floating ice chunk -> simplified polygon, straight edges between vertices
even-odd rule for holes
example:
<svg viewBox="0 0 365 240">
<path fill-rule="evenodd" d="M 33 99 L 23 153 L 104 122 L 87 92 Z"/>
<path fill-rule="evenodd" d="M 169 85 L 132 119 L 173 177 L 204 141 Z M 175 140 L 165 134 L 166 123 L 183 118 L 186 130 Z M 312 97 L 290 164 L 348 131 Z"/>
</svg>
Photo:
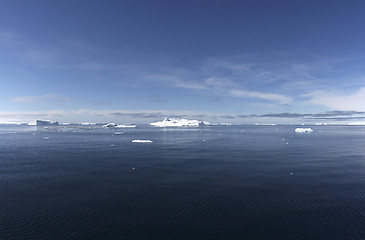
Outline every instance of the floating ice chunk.
<svg viewBox="0 0 365 240">
<path fill-rule="evenodd" d="M 154 141 L 150 140 L 145 140 L 135 139 L 137 140 L 132 140 L 132 143 L 151 143 Z"/>
<path fill-rule="evenodd" d="M 296 132 L 301 133 L 308 132 L 312 132 L 314 131 L 310 128 L 296 128 L 295 131 Z"/>
<path fill-rule="evenodd" d="M 109 146 L 113 147 L 116 145 L 112 144 Z"/>
<path fill-rule="evenodd" d="M 44 140 L 48 140 L 50 138 L 48 137 L 44 137 Z"/>
</svg>

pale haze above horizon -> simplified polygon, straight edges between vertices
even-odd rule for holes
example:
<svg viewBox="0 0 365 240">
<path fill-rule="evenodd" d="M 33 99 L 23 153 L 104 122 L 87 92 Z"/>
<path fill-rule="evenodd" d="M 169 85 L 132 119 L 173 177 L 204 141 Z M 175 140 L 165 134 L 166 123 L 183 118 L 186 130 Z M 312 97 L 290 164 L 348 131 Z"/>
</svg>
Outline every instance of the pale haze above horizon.
<svg viewBox="0 0 365 240">
<path fill-rule="evenodd" d="M 278 1 L 166 1 L 78 1 L 50 1 L 2 0 L 0 10 L 0 122 L 27 122 L 37 119 L 46 119 L 63 122 L 93 122 L 148 123 L 168 117 L 179 117 L 209 121 L 215 123 L 228 122 L 236 124 L 255 123 L 342 123 L 365 122 L 365 1 L 300 1 L 296 0 Z"/>
</svg>

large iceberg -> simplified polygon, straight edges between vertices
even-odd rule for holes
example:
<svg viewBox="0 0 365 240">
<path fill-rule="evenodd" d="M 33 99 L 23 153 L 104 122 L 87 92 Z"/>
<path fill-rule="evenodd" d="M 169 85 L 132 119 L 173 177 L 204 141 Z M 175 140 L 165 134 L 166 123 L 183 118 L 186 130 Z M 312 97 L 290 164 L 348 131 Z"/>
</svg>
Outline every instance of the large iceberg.
<svg viewBox="0 0 365 240">
<path fill-rule="evenodd" d="M 59 122 L 55 121 L 54 122 L 47 120 L 36 120 L 27 124 L 30 126 L 44 126 L 55 125 L 59 125 Z"/>
<path fill-rule="evenodd" d="M 170 119 L 165 118 L 165 119 L 161 121 L 155 122 L 150 123 L 150 125 L 158 127 L 198 127 L 204 125 L 205 125 L 205 123 L 201 121 L 197 120 L 193 120 L 174 118 L 168 118 Z"/>
</svg>

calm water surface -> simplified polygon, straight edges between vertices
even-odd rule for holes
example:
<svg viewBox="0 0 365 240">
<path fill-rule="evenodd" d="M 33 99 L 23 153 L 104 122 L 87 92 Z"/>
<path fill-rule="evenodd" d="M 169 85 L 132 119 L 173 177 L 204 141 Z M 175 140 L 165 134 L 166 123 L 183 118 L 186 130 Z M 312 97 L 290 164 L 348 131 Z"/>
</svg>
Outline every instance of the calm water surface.
<svg viewBox="0 0 365 240">
<path fill-rule="evenodd" d="M 294 133 L 295 126 L 237 126 L 193 128 L 156 128 L 139 126 L 135 129 L 120 129 L 82 128 L 69 126 L 45 129 L 27 126 L 0 126 L 0 239 L 202 239 L 365 239 L 365 127 L 345 126 L 313 126 L 314 133 Z M 131 143 L 135 139 L 151 139 L 154 143 Z"/>
</svg>

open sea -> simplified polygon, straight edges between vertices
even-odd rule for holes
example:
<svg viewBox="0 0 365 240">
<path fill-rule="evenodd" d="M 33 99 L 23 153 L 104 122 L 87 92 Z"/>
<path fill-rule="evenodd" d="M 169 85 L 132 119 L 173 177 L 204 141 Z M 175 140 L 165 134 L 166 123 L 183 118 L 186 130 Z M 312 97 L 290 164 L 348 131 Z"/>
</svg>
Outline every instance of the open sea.
<svg viewBox="0 0 365 240">
<path fill-rule="evenodd" d="M 365 239 L 365 126 L 311 126 L 313 133 L 294 133 L 295 126 L 213 126 L 194 128 L 156 128 L 148 126 L 139 126 L 134 129 L 104 129 L 100 127 L 62 126 L 49 128 L 17 125 L 0 125 L 0 240 L 55 239 L 227 239 L 263 239 L 267 240 L 302 239 Z M 152 140 L 152 143 L 131 143 L 135 139 Z"/>
</svg>

